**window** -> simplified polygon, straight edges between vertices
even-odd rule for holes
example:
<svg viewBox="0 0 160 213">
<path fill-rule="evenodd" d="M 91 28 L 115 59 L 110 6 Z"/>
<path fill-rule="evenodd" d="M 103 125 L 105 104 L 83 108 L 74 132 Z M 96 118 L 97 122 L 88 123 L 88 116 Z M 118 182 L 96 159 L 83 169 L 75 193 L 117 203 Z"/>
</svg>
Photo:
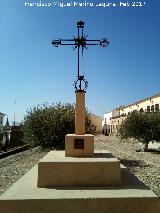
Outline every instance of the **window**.
<svg viewBox="0 0 160 213">
<path fill-rule="evenodd" d="M 142 107 L 140 110 L 140 113 L 143 113 L 144 111 Z"/>
<path fill-rule="evenodd" d="M 154 112 L 154 105 L 152 105 L 151 108 L 151 112 Z"/>
<path fill-rule="evenodd" d="M 150 110 L 150 106 L 147 106 L 147 111 L 149 114 Z"/>
<path fill-rule="evenodd" d="M 119 129 L 119 125 L 116 125 L 117 132 Z"/>
<path fill-rule="evenodd" d="M 128 115 L 130 115 L 130 112 L 128 112 Z"/>
<path fill-rule="evenodd" d="M 159 112 L 159 104 L 155 104 L 155 112 Z"/>
</svg>

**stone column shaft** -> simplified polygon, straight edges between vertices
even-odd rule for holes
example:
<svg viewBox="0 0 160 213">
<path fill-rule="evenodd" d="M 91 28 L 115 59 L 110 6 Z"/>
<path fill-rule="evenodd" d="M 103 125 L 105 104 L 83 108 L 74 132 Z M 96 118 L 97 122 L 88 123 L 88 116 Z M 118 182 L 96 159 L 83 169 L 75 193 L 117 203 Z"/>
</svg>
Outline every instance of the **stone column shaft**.
<svg viewBox="0 0 160 213">
<path fill-rule="evenodd" d="M 85 133 L 85 92 L 83 91 L 77 91 L 76 94 L 76 101 L 75 116 L 75 134 L 80 135 L 84 135 Z"/>
</svg>

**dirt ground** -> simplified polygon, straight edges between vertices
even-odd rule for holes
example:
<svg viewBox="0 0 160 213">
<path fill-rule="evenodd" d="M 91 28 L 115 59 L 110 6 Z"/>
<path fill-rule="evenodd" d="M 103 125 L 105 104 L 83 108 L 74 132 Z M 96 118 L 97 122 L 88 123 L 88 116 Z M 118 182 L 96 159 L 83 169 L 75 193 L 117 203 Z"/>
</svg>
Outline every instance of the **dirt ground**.
<svg viewBox="0 0 160 213">
<path fill-rule="evenodd" d="M 118 138 L 113 136 L 109 136 L 99 135 L 95 137 L 95 149 L 100 150 L 104 150 L 106 149 L 111 152 L 114 156 L 118 158 L 124 166 L 125 166 L 150 188 L 159 196 L 160 196 L 160 152 L 156 151 L 148 152 L 136 152 L 136 149 L 138 145 L 135 141 L 131 140 L 127 141 L 122 141 Z"/>
</svg>

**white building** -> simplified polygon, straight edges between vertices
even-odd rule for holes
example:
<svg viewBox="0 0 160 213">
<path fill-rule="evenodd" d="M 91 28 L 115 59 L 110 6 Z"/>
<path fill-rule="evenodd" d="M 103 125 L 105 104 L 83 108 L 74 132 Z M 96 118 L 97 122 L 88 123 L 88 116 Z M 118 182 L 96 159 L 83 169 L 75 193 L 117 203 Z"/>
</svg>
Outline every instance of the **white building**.
<svg viewBox="0 0 160 213">
<path fill-rule="evenodd" d="M 105 123 L 105 119 L 106 119 L 107 129 L 107 133 L 110 134 L 117 134 L 118 132 L 119 127 L 123 121 L 130 113 L 134 111 L 145 112 L 149 113 L 152 112 L 160 112 L 160 93 L 157 94 L 133 103 L 127 106 L 122 106 L 115 108 L 117 109 L 112 110 L 112 112 L 104 114 L 104 119 L 102 123 L 102 127 L 104 127 Z M 106 127 L 105 128 L 106 130 Z"/>
<path fill-rule="evenodd" d="M 103 129 L 104 124 L 110 125 L 110 119 L 112 116 L 112 111 L 110 112 L 108 112 L 103 115 L 102 126 Z"/>
<path fill-rule="evenodd" d="M 135 111 L 146 112 L 159 112 L 160 110 L 160 93 L 157 94 L 153 96 L 151 96 L 141 100 L 127 106 L 123 107 L 120 111 L 120 115 L 125 116 L 126 116 L 132 112 L 132 111 L 137 110 Z"/>
<path fill-rule="evenodd" d="M 110 111 L 112 112 L 108 112 L 103 115 L 102 126 L 102 130 L 103 134 L 108 135 L 109 132 L 110 120 L 112 117 L 112 113 L 114 112 Z"/>
</svg>

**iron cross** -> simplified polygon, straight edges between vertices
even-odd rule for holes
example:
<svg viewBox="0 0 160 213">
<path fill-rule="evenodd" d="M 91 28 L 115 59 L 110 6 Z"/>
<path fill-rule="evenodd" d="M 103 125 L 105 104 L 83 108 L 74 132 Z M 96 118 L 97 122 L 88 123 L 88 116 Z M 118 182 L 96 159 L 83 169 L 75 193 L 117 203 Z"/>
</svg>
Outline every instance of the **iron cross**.
<svg viewBox="0 0 160 213">
<path fill-rule="evenodd" d="M 80 75 L 80 47 L 82 51 L 82 59 L 83 57 L 83 53 L 84 49 L 88 49 L 87 46 L 92 45 L 99 45 L 102 47 L 106 47 L 109 45 L 109 41 L 105 38 L 100 40 L 92 40 L 86 38 L 88 37 L 84 35 L 84 22 L 80 21 L 76 23 L 78 24 L 77 25 L 78 33 L 77 37 L 74 37 L 73 35 L 73 39 L 60 39 L 52 40 L 51 44 L 52 44 L 56 47 L 60 46 L 61 45 L 69 45 L 74 46 L 74 49 L 77 49 L 78 55 L 78 70 L 77 79 L 74 83 L 75 91 L 86 91 L 86 90 L 88 86 L 88 82 L 85 80 L 84 75 Z M 79 86 L 78 84 L 79 81 Z"/>
</svg>

